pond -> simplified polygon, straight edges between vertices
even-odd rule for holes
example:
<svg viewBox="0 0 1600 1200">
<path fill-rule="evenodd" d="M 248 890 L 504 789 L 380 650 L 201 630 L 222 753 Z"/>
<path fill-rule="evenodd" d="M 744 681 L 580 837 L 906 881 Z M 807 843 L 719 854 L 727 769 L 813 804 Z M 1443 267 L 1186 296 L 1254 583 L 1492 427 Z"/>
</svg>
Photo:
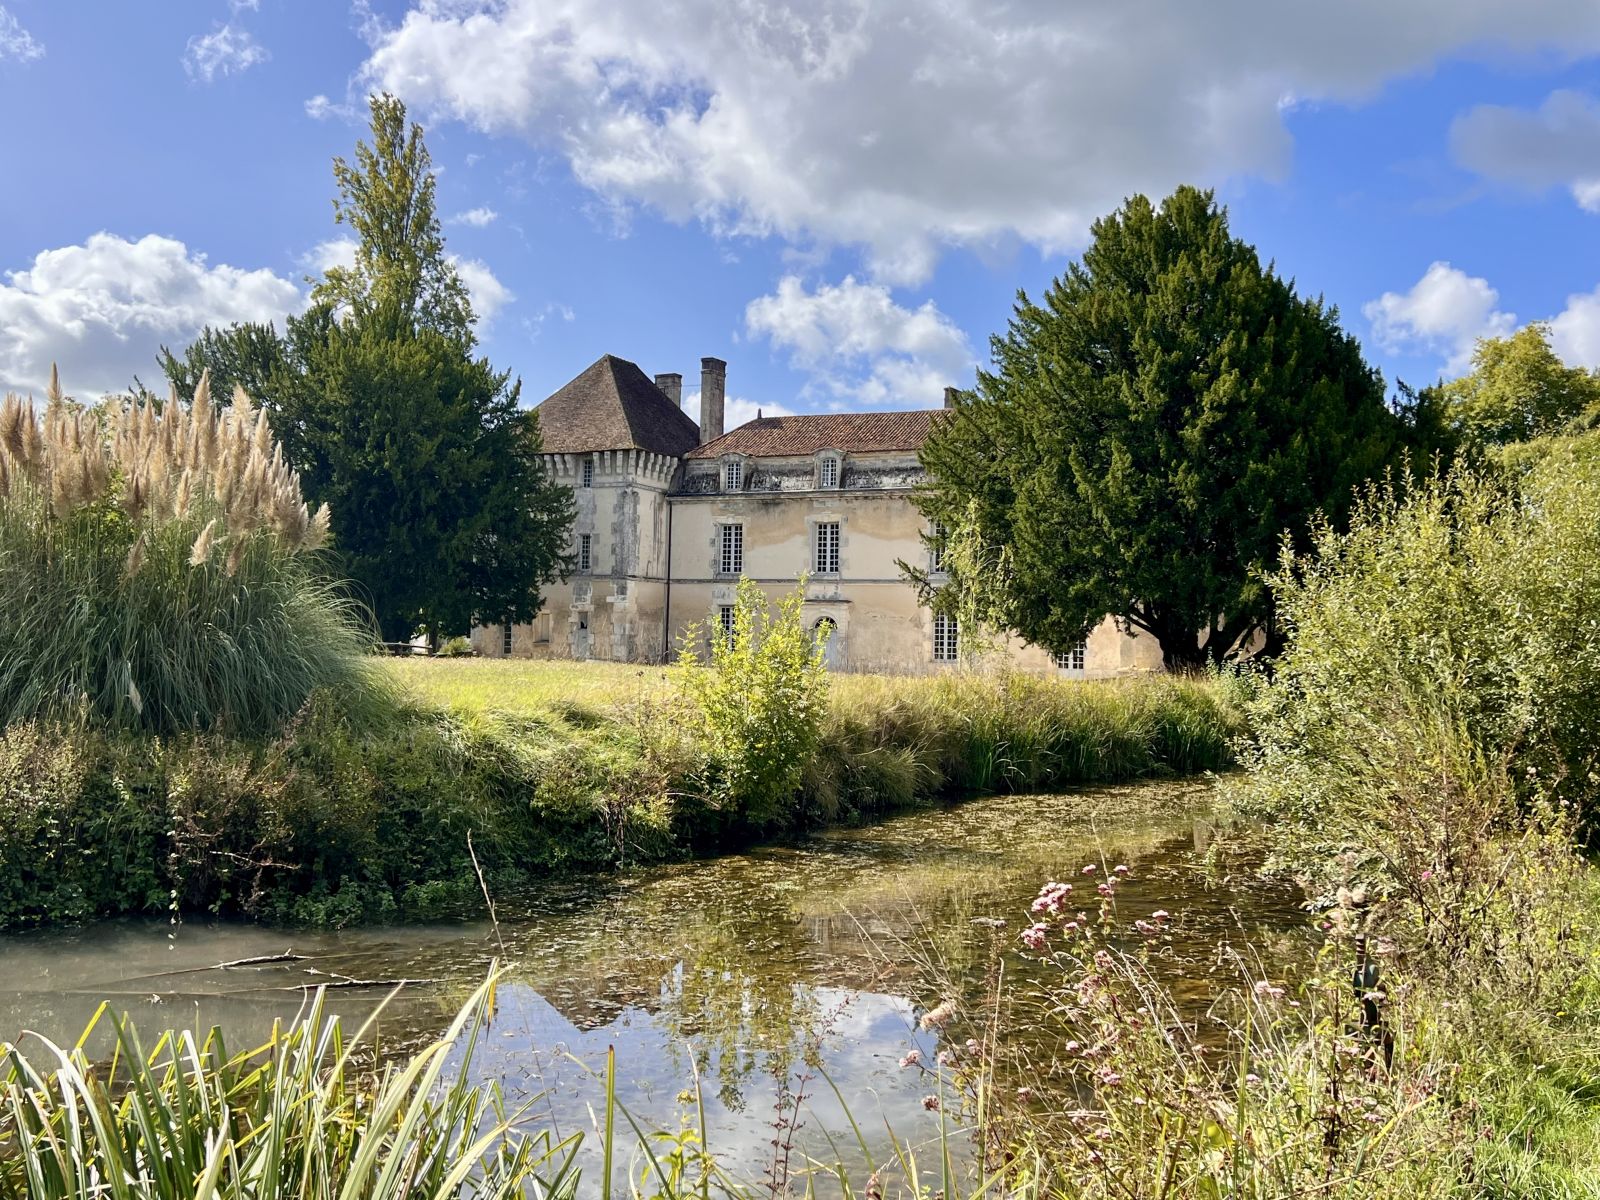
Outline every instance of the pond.
<svg viewBox="0 0 1600 1200">
<path fill-rule="evenodd" d="M 1239 981 L 1233 951 L 1280 955 L 1304 925 L 1294 891 L 1241 870 L 1218 881 L 1202 864 L 1211 833 L 1209 784 L 1156 783 L 1045 796 L 994 797 L 719 858 L 552 884 L 533 895 L 496 898 L 499 922 L 312 933 L 224 923 L 106 922 L 83 928 L 0 938 L 0 1039 L 30 1030 L 71 1044 L 103 999 L 132 1014 L 140 1029 L 223 1026 L 236 1048 L 298 1011 L 306 982 L 409 979 L 377 1023 L 383 1049 L 393 1052 L 436 1036 L 497 957 L 508 970 L 477 1070 L 519 1101 L 537 1096 L 533 1113 L 565 1134 L 592 1129 L 603 1092 L 596 1075 L 615 1046 L 619 1099 L 643 1125 L 675 1130 L 693 1110 L 691 1091 L 698 1073 L 711 1146 L 726 1167 L 757 1180 L 772 1162 L 780 1085 L 806 1076 L 806 1110 L 795 1153 L 831 1158 L 828 1135 L 849 1135 L 843 1102 L 878 1154 L 894 1136 L 915 1142 L 937 1137 L 939 1117 L 923 1109 L 930 1079 L 899 1062 L 914 1047 L 933 1063 L 941 1036 L 966 1039 L 959 1020 L 941 1034 L 920 1028 L 920 1015 L 943 1000 L 973 1000 L 999 957 L 1014 978 L 1033 969 L 1015 950 L 1029 903 L 1043 881 L 1126 863 L 1131 880 L 1118 897 L 1119 917 L 1129 922 L 1163 908 L 1174 914 L 1172 947 L 1154 964 L 1186 1010 L 1198 1016 L 1217 989 Z M 331 991 L 329 1005 L 354 1028 L 390 989 L 375 987 Z M 216 964 L 291 951 L 297 960 L 223 969 Z"/>
</svg>

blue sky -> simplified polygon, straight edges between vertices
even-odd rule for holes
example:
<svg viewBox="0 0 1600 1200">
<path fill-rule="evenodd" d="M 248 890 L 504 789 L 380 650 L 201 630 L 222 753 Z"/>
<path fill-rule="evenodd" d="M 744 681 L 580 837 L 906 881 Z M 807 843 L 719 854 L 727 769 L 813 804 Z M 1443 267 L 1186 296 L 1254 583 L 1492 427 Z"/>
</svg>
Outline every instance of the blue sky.
<svg viewBox="0 0 1600 1200">
<path fill-rule="evenodd" d="M 1600 367 L 1600 13 L 1595 0 L 1351 0 L 1343 5 L 1000 0 L 185 0 L 0 0 L 0 311 L 0 387 L 39 391 L 53 359 L 80 396 L 154 378 L 155 347 L 184 344 L 203 322 L 277 318 L 303 304 L 304 276 L 340 254 L 329 163 L 364 133 L 364 95 L 393 89 L 427 127 L 447 238 L 480 307 L 484 352 L 522 377 L 531 404 L 605 352 L 683 374 L 692 394 L 702 354 L 728 359 L 732 412 L 936 405 L 944 383 L 968 384 L 1019 288 L 1040 292 L 1083 245 L 1089 222 L 1135 190 L 1160 195 L 1185 180 L 1217 188 L 1241 234 L 1308 292 L 1325 294 L 1387 378 L 1422 383 L 1461 369 L 1476 336 L 1548 319 L 1568 360 Z"/>
</svg>

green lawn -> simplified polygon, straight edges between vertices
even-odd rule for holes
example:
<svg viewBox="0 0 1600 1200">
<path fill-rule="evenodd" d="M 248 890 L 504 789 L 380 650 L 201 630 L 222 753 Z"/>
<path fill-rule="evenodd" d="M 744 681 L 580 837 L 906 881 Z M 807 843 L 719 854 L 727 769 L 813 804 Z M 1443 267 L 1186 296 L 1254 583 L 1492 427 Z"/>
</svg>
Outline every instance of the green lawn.
<svg viewBox="0 0 1600 1200">
<path fill-rule="evenodd" d="M 668 685 L 666 668 L 592 661 L 582 662 L 519 659 L 447 658 L 393 659 L 389 665 L 397 677 L 420 700 L 461 712 L 478 713 L 497 711 L 526 716 L 575 703 L 587 707 L 604 707 Z"/>
</svg>

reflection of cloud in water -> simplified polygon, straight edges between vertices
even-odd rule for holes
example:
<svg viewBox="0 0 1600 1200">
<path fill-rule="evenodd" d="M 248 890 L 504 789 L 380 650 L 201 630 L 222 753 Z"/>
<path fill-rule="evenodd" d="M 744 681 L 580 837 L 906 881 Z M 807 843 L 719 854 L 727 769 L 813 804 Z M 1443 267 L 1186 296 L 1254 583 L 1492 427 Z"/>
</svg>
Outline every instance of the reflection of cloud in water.
<svg viewBox="0 0 1600 1200">
<path fill-rule="evenodd" d="M 294 1016 L 309 969 L 370 979 L 405 977 L 440 981 L 403 992 L 383 1017 L 382 1044 L 390 1052 L 438 1035 L 485 972 L 503 937 L 510 969 L 480 1067 L 523 1100 L 547 1085 L 564 1134 L 588 1128 L 601 1091 L 558 1047 L 598 1069 L 614 1044 L 622 1097 L 643 1124 L 679 1127 L 679 1096 L 700 1068 L 713 1148 L 730 1168 L 753 1177 L 769 1164 L 779 1081 L 790 1075 L 814 1031 L 823 1031 L 820 1062 L 843 1093 L 860 1127 L 883 1147 L 885 1119 L 904 1137 L 934 1137 L 939 1124 L 919 1106 L 934 1081 L 896 1064 L 914 1044 L 933 1062 L 934 1039 L 914 1030 L 914 1008 L 946 998 L 974 1001 L 996 956 L 1004 955 L 1008 980 L 1027 982 L 1034 969 L 1015 955 L 1017 923 L 1044 878 L 1076 879 L 1085 862 L 1130 863 L 1135 880 L 1118 899 L 1124 921 L 1164 907 L 1176 917 L 1172 946 L 1152 966 L 1194 1012 L 1203 1009 L 1217 980 L 1234 981 L 1217 948 L 1259 941 L 1258 928 L 1298 924 L 1294 893 L 1240 874 L 1213 888 L 1197 865 L 1208 827 L 1196 815 L 1208 793 L 1195 784 L 1151 784 L 1049 796 L 996 797 L 729 856 L 582 879 L 557 879 L 525 895 L 499 898 L 500 937 L 485 924 L 311 932 L 203 922 L 127 921 L 0 939 L 0 1039 L 29 1027 L 70 1043 L 104 997 L 133 1012 L 142 1030 L 223 1023 L 231 1046 L 260 1041 L 275 1018 Z M 829 1084 L 820 1078 L 808 1085 L 803 1145 L 818 1157 L 850 1127 Z M 386 989 L 331 993 L 328 1006 L 355 1028 Z M 304 961 L 222 971 L 214 964 L 292 947 Z M 1001 931 L 973 922 L 995 917 L 1013 921 Z M 959 1044 L 969 1035 L 958 1020 L 947 1033 Z"/>
<path fill-rule="evenodd" d="M 641 1009 L 626 1008 L 607 1024 L 580 1029 L 529 986 L 508 984 L 497 990 L 497 1010 L 476 1063 L 476 1075 L 498 1082 L 512 1108 L 531 1103 L 533 1119 L 553 1118 L 562 1135 L 585 1132 L 585 1155 L 597 1162 L 605 1099 L 604 1074 L 607 1049 L 616 1049 L 617 1099 L 643 1128 L 672 1130 L 698 1122 L 683 1055 L 666 1055 L 663 1048 L 679 1039 L 669 1021 Z M 837 1083 L 845 1104 L 818 1072 L 809 1072 L 794 1159 L 797 1168 L 808 1157 L 826 1163 L 839 1157 L 856 1168 L 861 1161 L 849 1120 L 854 1117 L 875 1157 L 889 1155 L 889 1128 L 902 1139 L 922 1140 L 938 1136 L 937 1117 L 924 1112 L 921 1101 L 933 1084 L 919 1072 L 899 1068 L 899 1057 L 916 1045 L 931 1062 L 935 1046 L 931 1037 L 916 1030 L 912 1005 L 903 998 L 824 987 L 806 990 L 812 1009 L 821 1015 L 819 1068 Z M 737 1109 L 722 1102 L 713 1083 L 721 1064 L 712 1056 L 702 1093 L 709 1146 L 722 1162 L 750 1177 L 758 1176 L 772 1160 L 780 1076 L 797 1088 L 804 1064 L 791 1062 L 750 1082 L 747 1103 Z M 618 1145 L 632 1149 L 633 1134 L 618 1115 Z"/>
</svg>

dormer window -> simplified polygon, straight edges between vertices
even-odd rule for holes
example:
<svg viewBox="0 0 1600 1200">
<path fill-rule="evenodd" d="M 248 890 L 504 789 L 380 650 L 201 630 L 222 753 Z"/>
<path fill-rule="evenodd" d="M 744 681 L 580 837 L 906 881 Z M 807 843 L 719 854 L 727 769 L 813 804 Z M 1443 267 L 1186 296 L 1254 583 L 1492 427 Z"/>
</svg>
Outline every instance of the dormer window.
<svg viewBox="0 0 1600 1200">
<path fill-rule="evenodd" d="M 743 462 L 738 459 L 727 459 L 723 465 L 723 492 L 737 492 L 742 490 L 743 484 Z"/>
<path fill-rule="evenodd" d="M 818 456 L 817 465 L 817 485 L 819 489 L 836 489 L 840 486 L 841 464 L 840 456 L 835 452 L 825 452 Z"/>
</svg>

